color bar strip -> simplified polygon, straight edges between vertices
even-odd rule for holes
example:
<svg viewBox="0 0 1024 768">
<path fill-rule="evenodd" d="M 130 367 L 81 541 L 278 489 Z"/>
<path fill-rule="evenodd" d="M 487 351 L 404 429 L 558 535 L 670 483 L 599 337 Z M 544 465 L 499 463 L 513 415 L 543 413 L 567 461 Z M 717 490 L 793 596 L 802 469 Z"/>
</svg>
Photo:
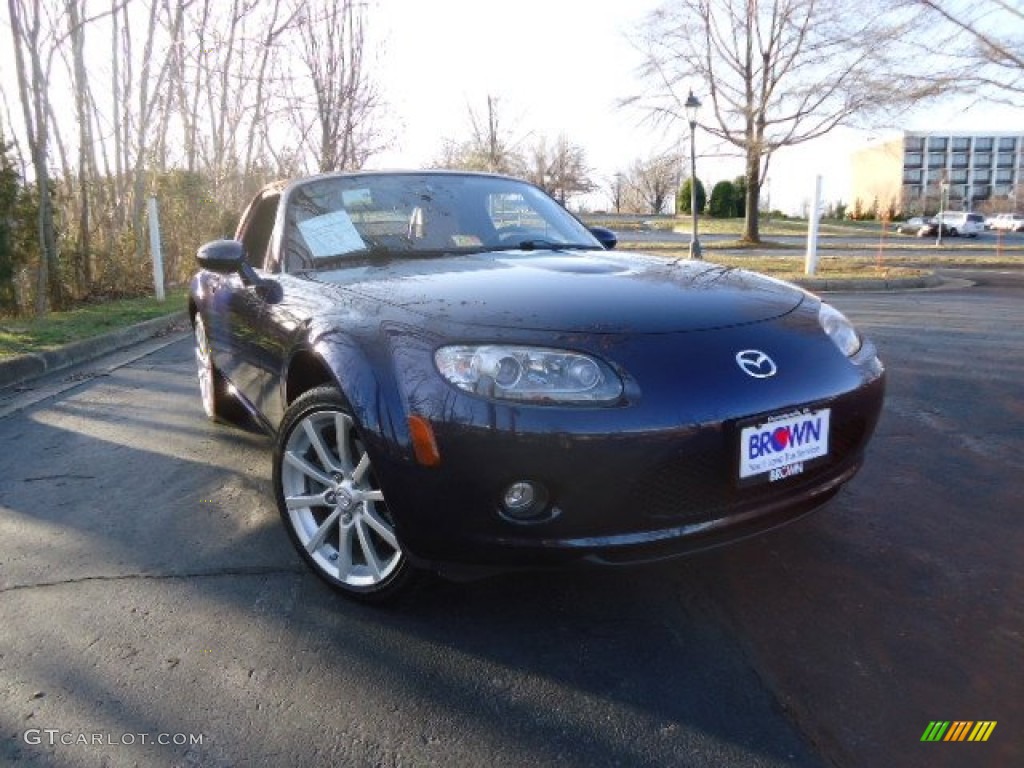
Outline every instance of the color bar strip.
<svg viewBox="0 0 1024 768">
<path fill-rule="evenodd" d="M 920 741 L 939 741 L 945 733 L 950 724 L 949 721 L 931 721 L 922 736 Z"/>
<path fill-rule="evenodd" d="M 987 741 L 998 721 L 979 721 L 975 727 L 969 739 L 971 741 Z"/>
<path fill-rule="evenodd" d="M 954 721 L 950 730 L 943 741 L 962 741 L 966 736 L 973 723 L 972 721 Z"/>
</svg>

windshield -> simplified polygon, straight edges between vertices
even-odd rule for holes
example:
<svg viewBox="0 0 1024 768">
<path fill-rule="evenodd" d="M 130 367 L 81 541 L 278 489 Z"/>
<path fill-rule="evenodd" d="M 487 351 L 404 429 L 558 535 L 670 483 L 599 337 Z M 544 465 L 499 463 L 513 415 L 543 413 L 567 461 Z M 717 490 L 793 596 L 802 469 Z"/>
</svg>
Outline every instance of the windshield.
<svg viewBox="0 0 1024 768">
<path fill-rule="evenodd" d="M 284 246 L 286 270 L 301 271 L 369 257 L 409 258 L 494 250 L 577 249 L 598 249 L 602 247 L 587 230 L 555 201 L 536 187 L 516 180 L 499 177 L 436 173 L 405 174 L 381 173 L 314 179 L 294 189 L 288 197 Z"/>
</svg>

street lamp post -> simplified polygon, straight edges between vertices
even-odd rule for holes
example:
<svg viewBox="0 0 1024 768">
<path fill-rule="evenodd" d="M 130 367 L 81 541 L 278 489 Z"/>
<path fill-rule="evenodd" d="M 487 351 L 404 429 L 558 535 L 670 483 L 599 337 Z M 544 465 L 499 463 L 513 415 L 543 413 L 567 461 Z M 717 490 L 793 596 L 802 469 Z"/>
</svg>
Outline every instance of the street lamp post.
<svg viewBox="0 0 1024 768">
<path fill-rule="evenodd" d="M 702 259 L 701 249 L 698 237 L 697 182 L 695 160 L 695 133 L 697 121 L 697 112 L 701 105 L 699 100 L 695 97 L 691 90 L 684 105 L 690 128 L 690 151 L 691 185 L 692 234 L 688 258 L 698 260 Z"/>
</svg>

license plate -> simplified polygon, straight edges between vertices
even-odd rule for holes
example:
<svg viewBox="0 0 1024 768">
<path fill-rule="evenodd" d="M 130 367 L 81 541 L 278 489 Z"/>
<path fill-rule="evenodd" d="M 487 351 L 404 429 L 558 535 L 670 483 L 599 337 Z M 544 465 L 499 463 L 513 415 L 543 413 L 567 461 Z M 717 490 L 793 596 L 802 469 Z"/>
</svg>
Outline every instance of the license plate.
<svg viewBox="0 0 1024 768">
<path fill-rule="evenodd" d="M 775 417 L 744 427 L 740 433 L 740 443 L 739 480 L 755 478 L 777 481 L 803 472 L 803 463 L 827 455 L 829 450 L 830 408 L 813 411 L 796 412 Z"/>
</svg>

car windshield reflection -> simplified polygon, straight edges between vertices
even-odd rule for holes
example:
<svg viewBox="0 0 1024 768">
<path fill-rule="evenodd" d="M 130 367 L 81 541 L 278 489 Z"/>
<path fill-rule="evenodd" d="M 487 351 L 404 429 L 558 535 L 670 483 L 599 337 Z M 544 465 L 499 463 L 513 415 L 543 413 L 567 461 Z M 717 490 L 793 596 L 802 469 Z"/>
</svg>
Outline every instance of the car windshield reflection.
<svg viewBox="0 0 1024 768">
<path fill-rule="evenodd" d="M 455 253 L 477 253 L 486 251 L 589 250 L 602 248 L 585 227 L 540 189 L 516 180 L 483 175 L 395 174 L 371 174 L 313 179 L 296 188 L 289 195 L 285 218 L 284 256 L 287 271 L 314 270 L 373 258 L 422 258 Z"/>
</svg>

